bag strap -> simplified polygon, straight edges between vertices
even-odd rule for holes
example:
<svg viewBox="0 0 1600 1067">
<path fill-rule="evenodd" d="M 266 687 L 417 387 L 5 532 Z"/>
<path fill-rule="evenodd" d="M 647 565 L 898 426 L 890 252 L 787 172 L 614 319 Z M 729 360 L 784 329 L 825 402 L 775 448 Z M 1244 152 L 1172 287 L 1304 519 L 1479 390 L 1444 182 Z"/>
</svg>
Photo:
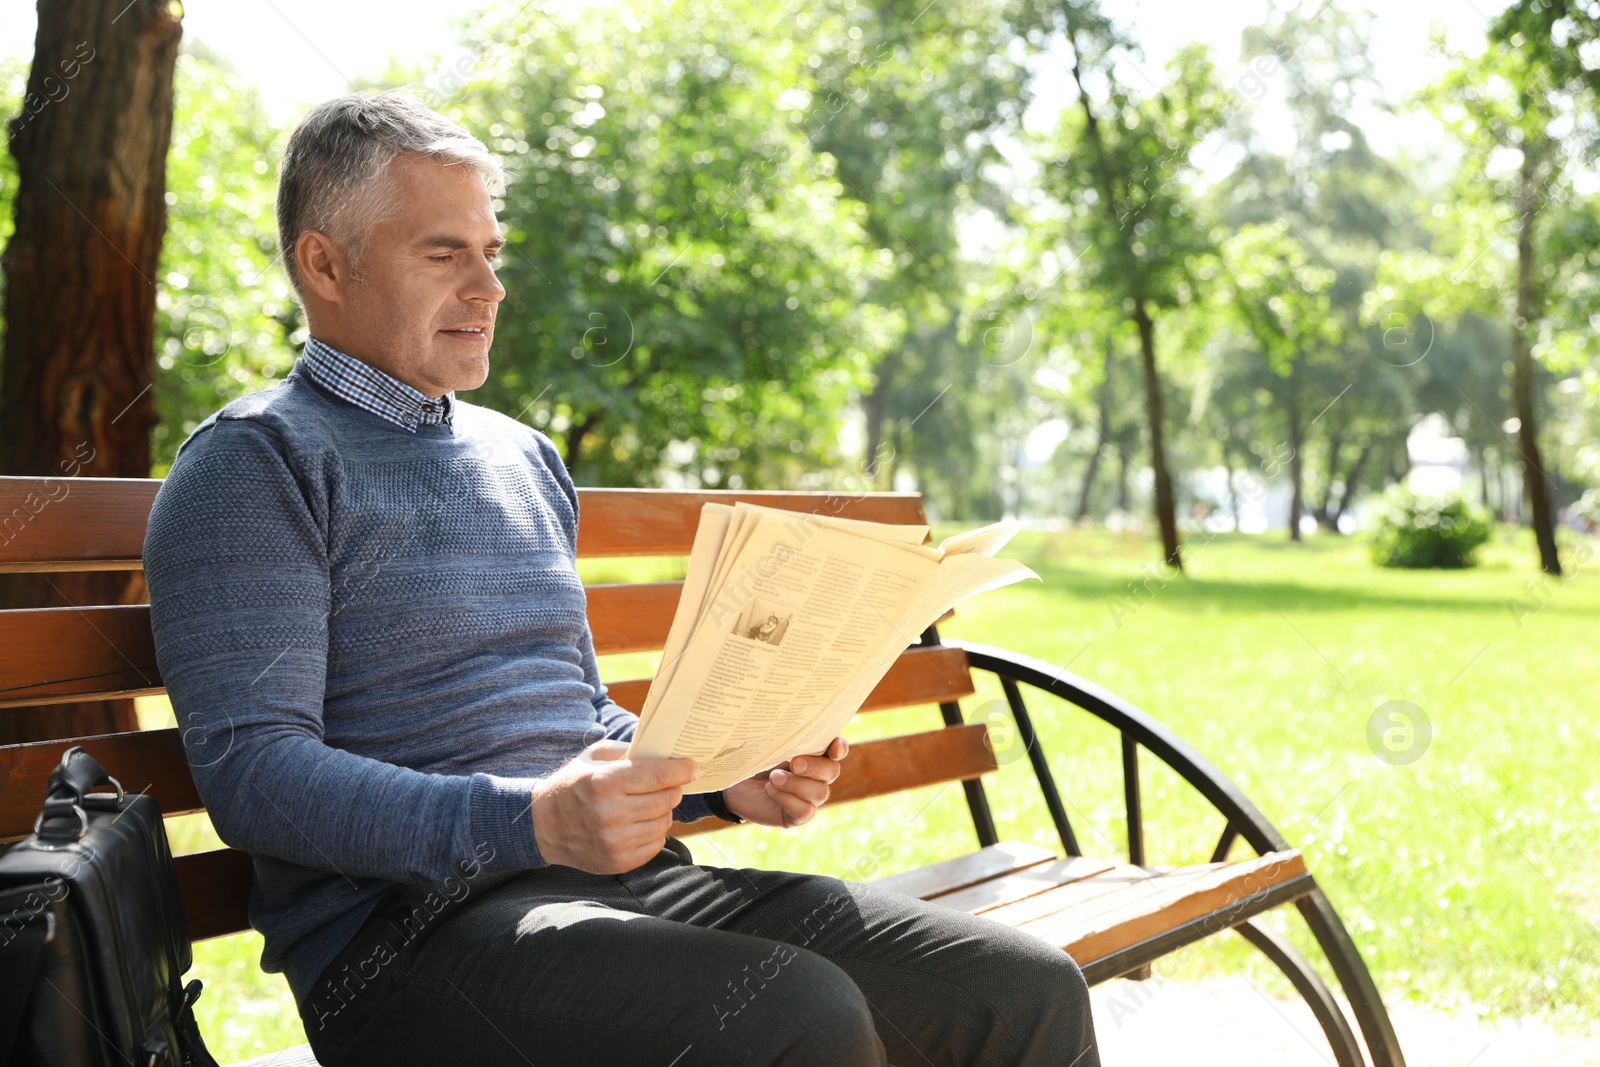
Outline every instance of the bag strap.
<svg viewBox="0 0 1600 1067">
<path fill-rule="evenodd" d="M 39 960 L 43 947 L 55 934 L 53 912 L 44 911 L 44 922 L 30 921 L 7 942 L 0 944 L 0 1065 L 9 1062 L 26 1007 L 31 999 Z"/>
<path fill-rule="evenodd" d="M 182 1067 L 220 1067 L 209 1051 L 199 1030 L 193 1007 L 201 992 L 202 982 L 194 978 L 179 993 L 179 1007 L 173 1019 L 178 1037 Z"/>
<path fill-rule="evenodd" d="M 125 798 L 123 786 L 80 746 L 72 746 L 63 753 L 61 760 L 48 779 L 46 796 L 34 829 L 40 839 L 57 843 L 78 840 L 86 832 L 88 823 L 83 806 L 120 810 Z M 116 794 L 90 793 L 92 789 L 107 785 L 112 787 Z"/>
</svg>

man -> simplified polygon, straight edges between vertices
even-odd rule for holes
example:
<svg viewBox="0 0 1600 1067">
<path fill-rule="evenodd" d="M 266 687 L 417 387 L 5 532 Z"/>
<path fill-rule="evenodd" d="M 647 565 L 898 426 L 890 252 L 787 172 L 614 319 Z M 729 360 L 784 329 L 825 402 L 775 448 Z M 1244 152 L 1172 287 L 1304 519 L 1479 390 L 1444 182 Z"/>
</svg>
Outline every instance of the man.
<svg viewBox="0 0 1600 1067">
<path fill-rule="evenodd" d="M 493 267 L 503 243 L 491 204 L 502 174 L 482 143 L 404 95 L 336 98 L 312 110 L 291 135 L 277 201 L 282 249 L 313 338 L 282 385 L 227 405 L 186 441 L 153 508 L 144 554 L 158 654 L 199 790 L 223 839 L 253 855 L 251 923 L 264 934 L 263 967 L 287 974 L 315 1053 L 324 1065 L 481 1064 L 1095 1064 L 1084 979 L 1068 957 L 1037 940 L 983 920 L 837 879 L 696 865 L 666 834 L 672 822 L 718 815 L 776 826 L 801 826 L 827 800 L 846 742 L 711 795 L 682 795 L 695 770 L 691 761 L 623 759 L 637 719 L 610 701 L 598 676 L 575 559 L 577 496 L 552 443 L 533 429 L 454 397 L 485 382 L 501 288 Z"/>
</svg>

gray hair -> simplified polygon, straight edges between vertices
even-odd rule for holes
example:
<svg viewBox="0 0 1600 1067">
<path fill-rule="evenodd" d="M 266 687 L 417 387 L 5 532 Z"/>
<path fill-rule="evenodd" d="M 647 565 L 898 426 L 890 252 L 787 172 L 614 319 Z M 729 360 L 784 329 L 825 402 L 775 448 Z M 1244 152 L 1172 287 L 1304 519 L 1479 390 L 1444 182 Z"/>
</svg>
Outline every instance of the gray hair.
<svg viewBox="0 0 1600 1067">
<path fill-rule="evenodd" d="M 276 204 L 281 256 L 297 294 L 302 291 L 294 251 L 298 238 L 308 230 L 318 230 L 336 241 L 349 257 L 358 278 L 368 232 L 396 209 L 387 167 L 400 154 L 420 155 L 446 165 L 467 164 L 480 176 L 491 193 L 504 192 L 505 175 L 501 165 L 482 142 L 453 121 L 433 111 L 402 90 L 341 96 L 317 105 L 302 118 L 290 136 L 280 172 Z"/>
</svg>

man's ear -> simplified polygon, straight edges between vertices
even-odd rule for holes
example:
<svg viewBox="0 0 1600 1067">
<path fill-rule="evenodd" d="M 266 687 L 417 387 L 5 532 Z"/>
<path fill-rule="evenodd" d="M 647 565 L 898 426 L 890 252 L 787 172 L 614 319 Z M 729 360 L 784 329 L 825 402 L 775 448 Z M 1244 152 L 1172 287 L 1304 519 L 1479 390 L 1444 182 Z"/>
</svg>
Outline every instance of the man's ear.
<svg viewBox="0 0 1600 1067">
<path fill-rule="evenodd" d="M 321 300 L 333 304 L 341 303 L 346 287 L 352 279 L 352 272 L 343 250 L 324 233 L 314 230 L 306 230 L 298 237 L 294 249 L 299 276 L 303 286 Z"/>
</svg>

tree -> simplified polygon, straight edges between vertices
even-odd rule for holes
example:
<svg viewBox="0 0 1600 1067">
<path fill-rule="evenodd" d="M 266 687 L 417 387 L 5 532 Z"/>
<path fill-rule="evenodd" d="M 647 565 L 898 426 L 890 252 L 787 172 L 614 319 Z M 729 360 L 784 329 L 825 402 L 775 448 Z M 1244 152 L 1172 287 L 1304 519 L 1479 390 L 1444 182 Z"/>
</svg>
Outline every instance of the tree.
<svg viewBox="0 0 1600 1067">
<path fill-rule="evenodd" d="M 1283 222 L 1245 226 L 1224 244 L 1221 257 L 1228 289 L 1223 300 L 1272 372 L 1274 398 L 1283 415 L 1291 493 L 1289 536 L 1297 542 L 1301 539 L 1300 523 L 1304 513 L 1306 430 L 1324 402 L 1332 403 L 1337 396 L 1322 397 L 1318 371 L 1327 369 L 1342 341 L 1340 323 L 1332 312 L 1328 293 L 1334 282 L 1335 271 L 1312 263 L 1305 250 Z"/>
<path fill-rule="evenodd" d="M 1221 102 L 1204 48 L 1192 46 L 1180 51 L 1169 66 L 1168 84 L 1141 100 L 1119 82 L 1113 70 L 1112 52 L 1130 47 L 1110 25 L 1073 9 L 1064 15 L 1070 48 L 1077 107 L 1064 111 L 1040 180 L 1049 196 L 1073 208 L 1075 231 L 1061 236 L 1064 244 L 1079 247 L 1093 285 L 1112 305 L 1122 307 L 1138 334 L 1156 511 L 1166 563 L 1182 570 L 1174 491 L 1167 461 L 1162 377 L 1158 367 L 1156 330 L 1159 314 L 1192 301 L 1199 281 L 1194 268 L 1211 239 L 1187 193 L 1193 149 L 1221 123 Z"/>
<path fill-rule="evenodd" d="M 960 254 L 958 233 L 962 213 L 980 205 L 999 206 L 999 194 L 984 177 L 985 166 L 999 161 L 993 136 L 1018 122 L 1027 99 L 1027 71 L 1013 56 L 1014 12 L 1008 0 L 988 0 L 929 8 L 882 2 L 866 5 L 837 0 L 825 4 L 789 4 L 789 33 L 811 51 L 800 71 L 809 106 L 793 113 L 814 151 L 834 161 L 846 195 L 866 207 L 863 224 L 869 246 L 889 267 L 865 295 L 899 333 L 870 363 L 870 384 L 862 391 L 866 466 L 885 485 L 876 457 L 892 449 L 896 462 L 913 464 L 924 477 L 953 477 L 964 483 L 955 495 L 971 493 L 995 469 L 980 462 L 951 463 L 950 449 L 981 447 L 975 438 L 960 436 L 958 425 L 982 426 L 986 395 L 970 386 L 1000 365 L 1011 368 L 1014 353 L 993 351 L 993 339 L 1028 332 L 1010 308 L 965 300 L 972 271 Z M 949 346 L 958 338 L 978 338 L 976 345 Z M 923 489 L 941 493 L 923 477 Z"/>
<path fill-rule="evenodd" d="M 1600 38 L 1600 16 L 1565 0 L 1517 0 L 1497 18 L 1481 54 L 1454 57 L 1454 67 L 1420 97 L 1452 132 L 1463 150 L 1464 162 L 1449 201 L 1434 224 L 1435 256 L 1395 259 L 1388 264 L 1393 289 L 1418 295 L 1432 315 L 1475 314 L 1509 324 L 1512 400 L 1528 515 L 1537 542 L 1541 569 L 1555 576 L 1562 573 L 1556 542 L 1554 484 L 1542 452 L 1539 427 L 1543 415 L 1541 362 L 1557 358 L 1563 347 L 1548 336 L 1551 312 L 1589 250 L 1559 239 L 1562 233 L 1593 228 L 1581 220 L 1594 206 L 1573 192 L 1572 175 L 1579 165 L 1593 161 L 1598 138 L 1595 112 L 1600 103 L 1600 75 L 1582 57 Z"/>
<path fill-rule="evenodd" d="M 517 163 L 499 214 L 510 241 L 500 272 L 510 294 L 500 310 L 494 368 L 482 398 L 549 431 L 580 481 L 647 485 L 665 478 L 710 486 L 795 485 L 836 464 L 840 415 L 868 357 L 889 333 L 863 303 L 864 289 L 885 271 L 864 236 L 865 206 L 850 199 L 829 158 L 817 155 L 785 114 L 804 99 L 788 91 L 804 82 L 805 48 L 780 47 L 782 13 L 750 3 L 717 15 L 618 8 L 563 14 L 534 10 L 487 18 L 468 28 L 467 47 L 478 57 L 475 77 L 443 108 Z"/>
<path fill-rule="evenodd" d="M 149 473 L 156 284 L 166 210 L 164 170 L 172 120 L 173 69 L 181 30 L 181 7 L 156 0 L 68 0 L 40 5 L 35 50 L 21 113 L 9 123 L 9 147 L 16 164 L 14 227 L 4 254 L 6 339 L 0 366 L 0 474 L 142 476 Z M 19 575 L 6 583 L 0 601 L 7 606 L 117 602 L 139 594 L 125 575 Z M 120 701 L 6 716 L 0 740 L 12 741 L 134 728 L 130 702 Z"/>
<path fill-rule="evenodd" d="M 1267 467 L 1286 466 L 1294 484 L 1292 511 L 1309 510 L 1322 529 L 1335 530 L 1364 480 L 1371 481 L 1394 449 L 1401 448 L 1414 417 L 1413 390 L 1430 368 L 1416 366 L 1398 341 L 1414 340 L 1402 330 L 1362 324 L 1361 309 L 1383 250 L 1417 244 L 1423 235 L 1406 206 L 1416 197 L 1405 172 L 1374 151 L 1356 117 L 1362 100 L 1383 102 L 1368 46 L 1371 14 L 1353 13 L 1313 2 L 1275 10 L 1264 23 L 1244 30 L 1240 61 L 1247 71 L 1225 137 L 1241 153 L 1238 164 L 1206 197 L 1225 225 L 1241 234 L 1251 226 L 1277 226 L 1279 246 L 1295 245 L 1297 260 L 1326 274 L 1316 284 L 1334 336 L 1314 352 L 1298 353 L 1288 378 L 1241 366 L 1225 345 L 1212 353 L 1222 364 L 1219 382 L 1239 381 L 1246 394 L 1262 387 L 1284 419 L 1252 419 L 1257 435 L 1274 426 L 1289 432 L 1247 442 L 1269 457 Z M 1266 143 L 1258 113 L 1267 98 L 1281 99 L 1292 118 L 1287 144 Z M 1238 404 L 1227 388 L 1212 388 L 1209 401 L 1234 411 Z M 1277 316 L 1271 307 L 1256 307 L 1252 317 L 1258 326 Z M 1242 307 L 1224 310 L 1237 326 Z M 1291 516 L 1291 537 L 1299 537 L 1299 519 Z M 1281 446 L 1290 458 L 1281 461 L 1273 455 Z M 1283 299 L 1304 300 L 1301 289 Z"/>
</svg>

